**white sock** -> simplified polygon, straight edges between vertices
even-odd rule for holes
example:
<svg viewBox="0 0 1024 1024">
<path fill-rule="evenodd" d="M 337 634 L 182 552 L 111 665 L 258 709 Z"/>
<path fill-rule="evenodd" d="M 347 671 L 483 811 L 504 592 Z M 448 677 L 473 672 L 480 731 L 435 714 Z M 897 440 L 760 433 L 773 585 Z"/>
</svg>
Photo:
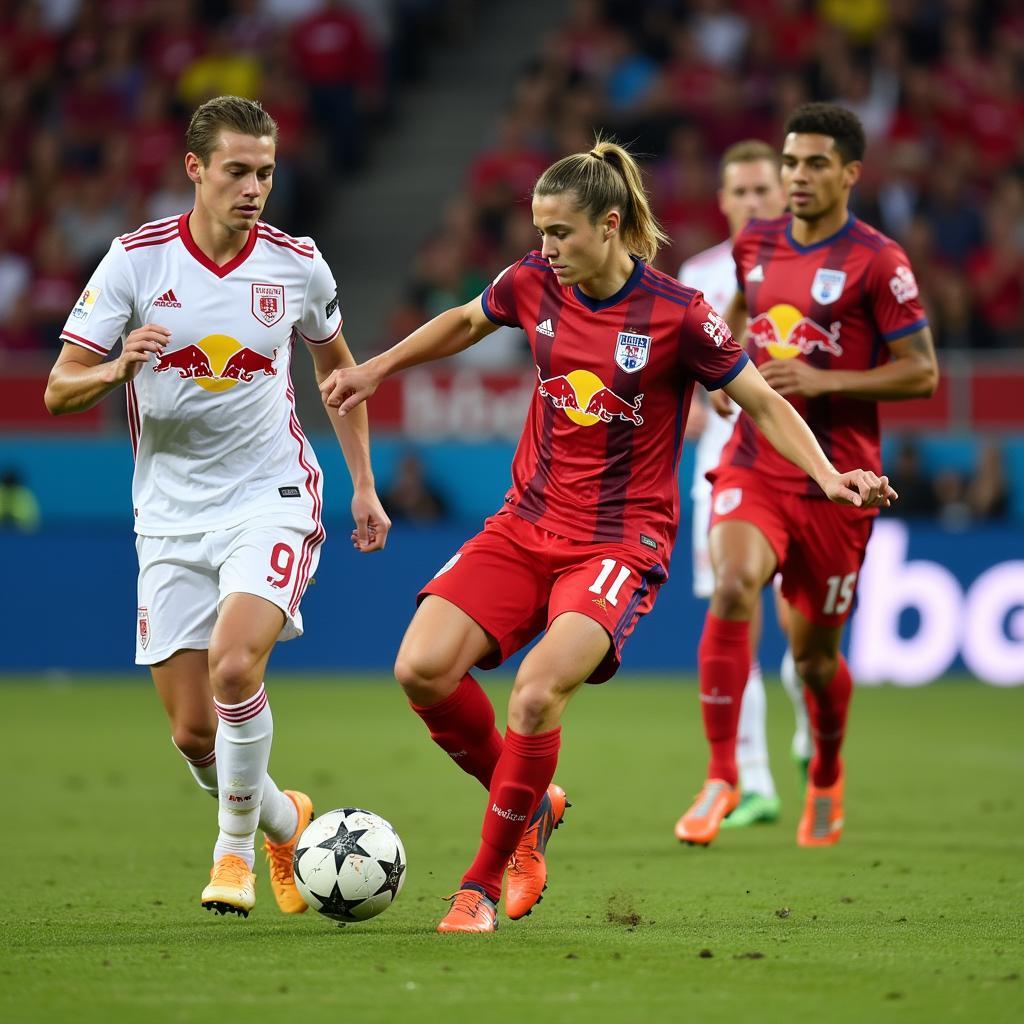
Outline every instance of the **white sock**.
<svg viewBox="0 0 1024 1024">
<path fill-rule="evenodd" d="M 805 760 L 811 758 L 813 750 L 809 727 L 809 720 L 802 686 L 798 677 L 793 656 L 791 650 L 787 647 L 780 669 L 781 681 L 792 703 L 795 717 L 795 729 L 791 746 L 792 756 Z"/>
<path fill-rule="evenodd" d="M 216 798 L 218 794 L 216 761 L 216 750 L 212 747 L 208 754 L 196 759 L 189 758 L 174 744 L 188 766 L 189 770 L 199 787 L 213 797 Z"/>
<path fill-rule="evenodd" d="M 264 780 L 260 809 L 259 826 L 273 843 L 282 843 L 292 838 L 298 826 L 298 812 L 294 803 L 277 786 L 268 774 Z M 209 754 L 199 759 L 191 759 L 182 754 L 195 780 L 200 788 L 216 799 L 218 795 L 216 749 L 212 748 Z"/>
<path fill-rule="evenodd" d="M 752 660 L 741 704 L 737 742 L 737 758 L 741 793 L 755 793 L 768 798 L 774 797 L 776 793 L 769 766 L 766 736 L 766 702 L 764 686 L 759 663 Z"/>
<path fill-rule="evenodd" d="M 254 840 L 259 821 L 264 782 L 266 778 L 273 733 L 273 719 L 263 684 L 254 695 L 240 704 L 228 705 L 213 700 L 219 721 L 215 745 L 218 782 L 219 822 L 220 833 L 214 849 L 214 862 L 229 853 L 241 857 L 252 868 L 255 859 Z"/>
</svg>

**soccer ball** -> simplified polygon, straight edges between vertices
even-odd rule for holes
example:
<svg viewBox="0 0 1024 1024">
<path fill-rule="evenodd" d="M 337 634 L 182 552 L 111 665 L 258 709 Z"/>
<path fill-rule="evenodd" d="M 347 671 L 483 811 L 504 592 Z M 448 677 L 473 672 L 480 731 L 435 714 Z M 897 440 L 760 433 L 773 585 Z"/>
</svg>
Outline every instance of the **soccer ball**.
<svg viewBox="0 0 1024 1024">
<path fill-rule="evenodd" d="M 296 886 L 308 905 L 326 917 L 342 922 L 363 921 L 380 914 L 396 899 L 405 881 L 406 857 L 402 842 L 390 822 L 371 812 L 356 807 L 333 810 L 313 820 L 299 838 L 294 855 L 294 875 Z"/>
</svg>

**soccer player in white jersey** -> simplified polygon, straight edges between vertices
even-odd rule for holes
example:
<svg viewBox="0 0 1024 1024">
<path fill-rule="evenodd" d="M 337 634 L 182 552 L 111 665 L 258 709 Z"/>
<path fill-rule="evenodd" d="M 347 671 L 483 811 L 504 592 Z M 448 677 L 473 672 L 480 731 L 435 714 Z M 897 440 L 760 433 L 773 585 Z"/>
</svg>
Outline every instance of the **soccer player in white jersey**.
<svg viewBox="0 0 1024 1024">
<path fill-rule="evenodd" d="M 200 899 L 207 909 L 248 915 L 255 902 L 254 836 L 263 829 L 273 892 L 281 909 L 293 914 L 307 909 L 291 877 L 293 846 L 313 813 L 306 794 L 279 790 L 267 774 L 274 725 L 262 678 L 274 643 L 302 634 L 300 599 L 317 566 L 323 539 L 321 469 L 296 417 L 289 368 L 294 343 L 305 342 L 321 382 L 336 368 L 355 365 L 343 336 L 335 280 L 311 238 L 293 238 L 259 220 L 272 186 L 278 128 L 257 102 L 219 96 L 196 109 L 186 135 L 185 171 L 195 186 L 194 209 L 116 238 L 72 310 L 61 336 L 64 344 L 49 379 L 44 400 L 54 415 L 86 410 L 124 384 L 135 463 L 133 498 L 139 564 L 136 663 L 148 665 L 169 719 L 172 737 L 200 787 L 219 799 L 218 829 L 210 881 Z M 352 541 L 361 553 L 383 548 L 390 524 L 374 490 L 365 413 L 341 418 L 327 411 L 354 482 Z M 120 356 L 107 358 L 120 339 Z"/>
<path fill-rule="evenodd" d="M 730 238 L 684 262 L 677 275 L 681 283 L 701 291 L 715 309 L 727 309 L 736 291 L 736 273 L 731 243 L 749 219 L 778 217 L 785 211 L 785 195 L 780 182 L 778 153 L 761 140 L 747 140 L 729 147 L 721 161 L 721 185 L 718 194 L 719 206 L 729 225 Z M 765 725 L 766 701 L 760 666 L 755 654 L 742 700 L 737 750 L 742 800 L 721 827 L 739 827 L 777 820 L 780 804 L 769 765 Z M 693 500 L 692 535 L 695 595 L 708 600 L 715 588 L 708 545 L 711 487 L 704 474 L 718 464 L 722 449 L 730 436 L 739 410 L 727 397 L 713 396 L 712 411 L 699 407 L 703 423 L 696 449 L 694 477 L 691 494 Z M 797 721 L 791 753 L 805 771 L 811 753 L 807 714 L 789 648 L 782 663 L 783 684 L 792 699 Z M 777 594 L 776 605 L 780 620 L 785 626 L 785 605 Z M 761 624 L 759 620 L 752 628 L 753 646 L 756 653 Z"/>
</svg>

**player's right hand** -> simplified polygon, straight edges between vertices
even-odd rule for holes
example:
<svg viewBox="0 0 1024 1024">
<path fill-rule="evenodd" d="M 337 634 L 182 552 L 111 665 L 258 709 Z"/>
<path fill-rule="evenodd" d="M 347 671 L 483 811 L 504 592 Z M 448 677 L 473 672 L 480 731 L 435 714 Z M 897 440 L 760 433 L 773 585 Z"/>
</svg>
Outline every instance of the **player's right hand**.
<svg viewBox="0 0 1024 1024">
<path fill-rule="evenodd" d="M 709 403 L 716 413 L 723 418 L 727 418 L 731 416 L 734 410 L 734 404 L 726 392 L 720 388 L 712 391 L 708 392 Z"/>
<path fill-rule="evenodd" d="M 160 325 L 148 323 L 131 332 L 124 341 L 121 354 L 113 364 L 114 370 L 113 383 L 125 383 L 134 379 L 153 354 L 161 354 L 171 338 L 170 330 Z"/>
<path fill-rule="evenodd" d="M 320 390 L 324 404 L 329 408 L 336 408 L 341 417 L 370 397 L 377 389 L 381 381 L 381 376 L 364 364 L 351 367 L 345 367 L 334 370 L 320 385 Z"/>
</svg>

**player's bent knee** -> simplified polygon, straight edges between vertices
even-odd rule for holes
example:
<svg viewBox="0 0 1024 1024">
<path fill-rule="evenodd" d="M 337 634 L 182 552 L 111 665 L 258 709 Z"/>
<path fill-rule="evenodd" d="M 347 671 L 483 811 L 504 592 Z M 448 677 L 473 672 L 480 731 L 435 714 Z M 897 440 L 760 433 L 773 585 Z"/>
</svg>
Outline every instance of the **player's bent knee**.
<svg viewBox="0 0 1024 1024">
<path fill-rule="evenodd" d="M 224 703 L 237 703 L 246 699 L 257 690 L 261 682 L 260 659 L 247 649 L 232 649 L 219 653 L 210 652 L 210 675 L 216 698 Z"/>
<path fill-rule="evenodd" d="M 815 654 L 796 658 L 795 662 L 798 675 L 804 684 L 814 689 L 823 689 L 829 685 L 838 668 L 838 658 L 830 655 Z"/>
<path fill-rule="evenodd" d="M 442 699 L 452 691 L 459 680 L 453 680 L 453 669 L 433 652 L 420 651 L 415 649 L 409 650 L 403 647 L 398 654 L 394 667 L 394 675 L 409 700 L 419 706 L 428 706 Z"/>
<path fill-rule="evenodd" d="M 199 760 L 210 754 L 214 747 L 216 728 L 197 728 L 187 725 L 180 725 L 172 728 L 172 741 L 183 756 L 190 760 Z"/>
<path fill-rule="evenodd" d="M 717 571 L 713 599 L 717 614 L 731 616 L 752 613 L 763 582 L 757 578 L 755 573 L 746 568 L 727 568 Z"/>
</svg>

